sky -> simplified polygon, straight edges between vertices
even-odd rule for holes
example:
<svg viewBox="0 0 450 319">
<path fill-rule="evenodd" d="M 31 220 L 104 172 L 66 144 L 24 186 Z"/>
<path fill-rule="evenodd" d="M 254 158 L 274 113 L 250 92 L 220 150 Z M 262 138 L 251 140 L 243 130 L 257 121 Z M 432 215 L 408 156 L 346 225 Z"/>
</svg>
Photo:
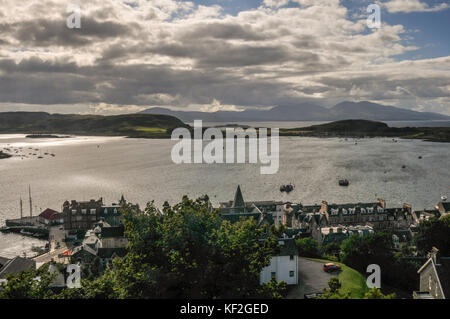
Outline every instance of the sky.
<svg viewBox="0 0 450 319">
<path fill-rule="evenodd" d="M 200 110 L 210 112 L 221 110 L 235 111 L 310 103 L 330 107 L 343 101 L 368 101 L 419 111 L 437 112 L 450 115 L 450 2 L 446 0 L 210 0 L 185 1 L 163 0 L 0 0 L 0 111 L 44 111 L 53 113 L 108 114 L 134 113 L 152 107 L 167 107 L 179 110 Z M 375 3 L 381 10 L 381 28 L 369 28 L 367 6 Z M 80 7 L 81 28 L 68 28 L 66 22 L 73 12 L 67 12 L 69 3 Z"/>
</svg>

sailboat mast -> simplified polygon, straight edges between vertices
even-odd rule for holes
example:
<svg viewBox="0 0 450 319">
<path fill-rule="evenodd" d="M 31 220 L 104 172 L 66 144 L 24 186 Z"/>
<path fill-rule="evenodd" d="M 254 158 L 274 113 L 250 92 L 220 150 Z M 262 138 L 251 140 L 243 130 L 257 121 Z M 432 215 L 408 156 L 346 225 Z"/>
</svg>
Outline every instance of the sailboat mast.
<svg viewBox="0 0 450 319">
<path fill-rule="evenodd" d="M 32 203 L 31 192 L 31 188 L 29 184 L 29 196 L 30 212 L 30 217 L 32 217 Z"/>
<path fill-rule="evenodd" d="M 22 199 L 20 196 L 20 214 L 21 220 L 23 217 L 23 206 Z"/>
</svg>

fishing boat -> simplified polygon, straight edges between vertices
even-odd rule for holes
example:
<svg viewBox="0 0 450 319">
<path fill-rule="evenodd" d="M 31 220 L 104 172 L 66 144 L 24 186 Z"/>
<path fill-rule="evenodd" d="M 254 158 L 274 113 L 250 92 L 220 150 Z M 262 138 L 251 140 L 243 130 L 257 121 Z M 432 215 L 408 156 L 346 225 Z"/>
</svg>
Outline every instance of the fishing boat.
<svg viewBox="0 0 450 319">
<path fill-rule="evenodd" d="M 342 186 L 349 186 L 349 181 L 346 179 L 342 179 L 340 180 L 339 181 L 339 185 Z"/>
<path fill-rule="evenodd" d="M 295 187 L 291 184 L 286 184 L 288 185 L 284 185 L 280 186 L 280 190 L 281 192 L 285 192 L 290 193 L 294 188 Z"/>
</svg>

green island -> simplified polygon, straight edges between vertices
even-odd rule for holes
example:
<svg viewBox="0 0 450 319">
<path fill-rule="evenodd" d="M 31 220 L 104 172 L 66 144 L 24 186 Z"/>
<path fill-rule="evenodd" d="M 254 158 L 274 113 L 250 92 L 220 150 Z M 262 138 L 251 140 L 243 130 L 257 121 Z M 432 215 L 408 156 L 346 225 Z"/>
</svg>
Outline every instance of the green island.
<svg viewBox="0 0 450 319">
<path fill-rule="evenodd" d="M 377 137 L 386 137 L 410 139 L 419 139 L 427 141 L 440 142 L 450 142 L 450 127 L 389 127 L 386 123 L 366 120 L 342 120 L 319 125 L 315 125 L 301 128 L 280 129 L 280 136 L 292 136 L 315 137 L 349 137 L 354 138 Z"/>
<path fill-rule="evenodd" d="M 95 136 L 124 136 L 132 138 L 153 138 L 162 139 L 171 138 L 172 131 L 176 128 L 184 127 L 189 129 L 192 134 L 193 128 L 174 116 L 153 114 L 132 114 L 108 116 L 95 115 L 51 114 L 43 112 L 5 112 L 0 114 L 0 134 L 23 133 L 29 138 L 60 138 L 68 136 L 59 136 L 54 134 L 90 135 Z M 299 128 L 282 128 L 279 132 L 279 136 L 320 137 L 345 137 L 352 138 L 385 137 L 415 139 L 437 142 L 450 142 L 450 127 L 390 127 L 383 122 L 353 119 L 339 121 Z M 235 124 L 224 124 L 221 128 L 227 127 L 248 129 L 248 126 Z M 203 132 L 209 127 L 202 127 Z"/>
<path fill-rule="evenodd" d="M 140 138 L 170 138 L 172 130 L 179 127 L 190 127 L 180 120 L 172 116 L 164 115 L 142 114 L 132 114 L 108 116 L 94 115 L 58 114 L 51 114 L 43 112 L 5 112 L 0 114 L 0 134 L 8 134 L 15 133 L 30 134 L 26 137 L 33 138 L 55 138 L 57 134 L 85 135 L 98 136 L 122 136 Z"/>
</svg>

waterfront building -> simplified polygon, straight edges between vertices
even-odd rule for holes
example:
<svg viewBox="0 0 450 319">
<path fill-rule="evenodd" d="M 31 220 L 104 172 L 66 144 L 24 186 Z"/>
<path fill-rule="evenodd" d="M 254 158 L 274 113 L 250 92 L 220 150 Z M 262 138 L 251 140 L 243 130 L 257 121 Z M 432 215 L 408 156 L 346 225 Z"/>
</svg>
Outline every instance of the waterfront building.
<svg viewBox="0 0 450 319">
<path fill-rule="evenodd" d="M 63 214 L 52 209 L 48 208 L 42 212 L 38 217 L 39 217 L 39 221 L 41 224 L 48 225 L 54 225 L 63 224 L 64 222 L 64 218 Z"/>
<path fill-rule="evenodd" d="M 98 200 L 91 199 L 93 200 L 82 202 L 78 202 L 75 200 L 70 201 L 72 202 L 65 201 L 63 205 L 64 229 L 70 234 L 78 233 L 76 232 L 81 231 L 86 231 L 91 228 L 95 223 L 99 221 L 103 204 L 102 197 Z"/>
</svg>

